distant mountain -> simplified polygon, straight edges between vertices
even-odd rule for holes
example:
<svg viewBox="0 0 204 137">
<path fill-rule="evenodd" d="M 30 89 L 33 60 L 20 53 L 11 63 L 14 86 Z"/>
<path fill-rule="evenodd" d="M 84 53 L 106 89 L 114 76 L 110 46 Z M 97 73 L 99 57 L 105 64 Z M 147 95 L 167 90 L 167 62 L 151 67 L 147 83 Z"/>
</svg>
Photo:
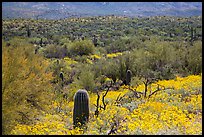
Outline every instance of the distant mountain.
<svg viewBox="0 0 204 137">
<path fill-rule="evenodd" d="M 27 18 L 38 18 L 57 19 L 71 17 L 89 16 L 110 15 L 136 16 L 155 16 L 159 15 L 170 16 L 195 16 L 202 15 L 202 2 L 2 2 L 2 18 L 20 18 L 18 17 Z"/>
</svg>

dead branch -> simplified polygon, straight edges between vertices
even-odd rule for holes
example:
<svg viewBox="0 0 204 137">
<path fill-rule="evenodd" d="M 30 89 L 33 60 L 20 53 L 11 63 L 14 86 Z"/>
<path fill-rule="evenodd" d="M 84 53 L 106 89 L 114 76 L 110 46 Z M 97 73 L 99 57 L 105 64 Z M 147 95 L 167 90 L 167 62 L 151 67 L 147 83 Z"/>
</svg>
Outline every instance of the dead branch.
<svg viewBox="0 0 204 137">
<path fill-rule="evenodd" d="M 151 93 L 148 97 L 149 98 L 153 95 L 157 93 L 158 91 L 170 89 L 175 89 L 170 87 L 167 88 L 159 84 L 156 85 L 158 85 L 156 90 Z M 159 87 L 160 85 L 161 87 L 162 88 Z"/>
<path fill-rule="evenodd" d="M 99 107 L 99 102 L 100 96 L 98 92 L 97 93 L 97 105 L 93 104 L 96 106 L 95 114 L 97 118 L 99 114 L 99 109 L 98 111 Z"/>
<path fill-rule="evenodd" d="M 17 114 L 18 112 L 20 116 L 21 114 L 22 120 L 21 118 L 22 121 L 21 122 L 25 123 L 29 121 L 31 121 L 31 119 L 29 119 L 27 115 L 23 112 L 21 111 L 17 111 Z"/>
<path fill-rule="evenodd" d="M 105 103 L 105 97 L 107 94 L 109 90 L 112 86 L 113 83 L 111 81 L 110 85 L 106 85 L 104 86 L 108 88 L 107 89 L 105 93 L 102 97 L 102 100 L 103 106 L 99 104 L 100 96 L 98 91 L 96 92 L 97 94 L 97 104 L 96 105 L 94 104 L 96 107 L 95 114 L 97 118 L 99 114 L 99 107 L 101 111 L 101 109 L 105 110 L 107 105 L 107 103 Z"/>
<path fill-rule="evenodd" d="M 107 104 L 106 102 L 105 104 L 105 97 L 107 94 L 109 90 L 112 85 L 112 81 L 110 87 L 109 85 L 105 93 L 102 97 L 103 108 L 101 105 L 101 109 L 102 107 L 105 111 Z"/>
<path fill-rule="evenodd" d="M 116 117 L 116 114 L 112 119 L 113 123 L 111 123 L 111 128 L 108 132 L 108 135 L 113 134 L 115 134 L 117 131 L 120 125 L 120 119 Z"/>
<path fill-rule="evenodd" d="M 120 93 L 116 99 L 115 103 L 114 104 L 118 103 L 120 95 L 122 94 Z"/>
<path fill-rule="evenodd" d="M 108 135 L 116 133 L 118 129 L 118 124 L 114 118 L 112 120 L 115 122 L 111 125 L 111 129 L 109 130 Z"/>
</svg>

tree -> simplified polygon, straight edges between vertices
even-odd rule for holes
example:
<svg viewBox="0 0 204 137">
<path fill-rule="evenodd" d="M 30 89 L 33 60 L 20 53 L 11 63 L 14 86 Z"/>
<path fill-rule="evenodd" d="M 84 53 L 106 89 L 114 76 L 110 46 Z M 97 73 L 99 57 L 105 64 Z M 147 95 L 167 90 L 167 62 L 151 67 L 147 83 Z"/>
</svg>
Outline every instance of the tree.
<svg viewBox="0 0 204 137">
<path fill-rule="evenodd" d="M 52 73 L 46 70 L 49 63 L 43 57 L 33 52 L 34 48 L 33 45 L 28 44 L 23 40 L 19 39 L 18 42 L 14 44 L 15 41 L 11 41 L 11 46 L 7 47 L 3 43 L 2 60 L 2 114 L 3 129 L 2 134 L 9 134 L 12 129 L 17 123 L 24 124 L 28 124 L 32 123 L 35 118 L 43 111 L 47 110 L 47 106 L 50 102 L 52 98 L 52 87 L 50 81 L 52 78 Z"/>
</svg>

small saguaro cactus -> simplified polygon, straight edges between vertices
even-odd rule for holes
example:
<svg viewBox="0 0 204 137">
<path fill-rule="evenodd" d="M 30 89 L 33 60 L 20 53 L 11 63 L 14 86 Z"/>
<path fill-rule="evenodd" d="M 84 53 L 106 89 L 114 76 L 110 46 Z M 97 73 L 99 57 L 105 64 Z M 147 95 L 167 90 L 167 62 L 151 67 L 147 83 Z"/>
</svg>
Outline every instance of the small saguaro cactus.
<svg viewBox="0 0 204 137">
<path fill-rule="evenodd" d="M 126 84 L 129 85 L 130 85 L 132 72 L 129 70 L 127 70 L 126 75 Z"/>
<path fill-rule="evenodd" d="M 95 47 L 98 45 L 98 40 L 95 35 L 94 35 L 92 40 Z"/>
<path fill-rule="evenodd" d="M 57 58 L 56 64 L 59 65 L 59 60 Z"/>
<path fill-rule="evenodd" d="M 61 81 L 60 79 L 61 84 L 62 89 L 64 85 L 64 76 L 63 72 L 60 72 L 60 76 L 59 74 Z"/>
<path fill-rule="evenodd" d="M 86 38 L 82 35 L 81 38 L 83 40 Z"/>
<path fill-rule="evenodd" d="M 31 36 L 31 32 L 28 24 L 27 27 L 27 37 L 30 37 Z"/>
<path fill-rule="evenodd" d="M 60 72 L 60 77 L 63 82 L 64 79 L 63 72 Z"/>
<path fill-rule="evenodd" d="M 40 45 L 42 48 L 43 41 L 41 37 L 40 41 Z"/>
<path fill-rule="evenodd" d="M 89 96 L 87 91 L 83 89 L 80 89 L 75 93 L 74 98 L 74 103 L 73 118 L 73 122 L 74 128 L 77 127 L 81 127 L 79 126 L 85 125 L 86 121 L 87 123 L 89 119 Z"/>
</svg>

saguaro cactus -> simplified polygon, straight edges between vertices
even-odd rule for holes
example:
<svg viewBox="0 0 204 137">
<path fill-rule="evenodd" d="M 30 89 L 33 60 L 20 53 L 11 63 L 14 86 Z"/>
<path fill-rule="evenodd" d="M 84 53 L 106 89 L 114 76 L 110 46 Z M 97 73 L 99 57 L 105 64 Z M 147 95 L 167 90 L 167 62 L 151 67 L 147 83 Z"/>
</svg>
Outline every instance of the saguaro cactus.
<svg viewBox="0 0 204 137">
<path fill-rule="evenodd" d="M 127 70 L 126 77 L 126 84 L 129 85 L 130 85 L 131 80 L 131 76 L 132 72 L 129 70 Z"/>
<path fill-rule="evenodd" d="M 83 125 L 87 122 L 88 122 L 89 118 L 89 96 L 87 91 L 82 89 L 80 89 L 75 93 L 74 98 L 74 105 L 73 120 L 74 128 L 77 127 L 79 127 Z"/>
<path fill-rule="evenodd" d="M 41 37 L 40 44 L 41 48 L 42 47 L 43 41 Z"/>
<path fill-rule="evenodd" d="M 61 83 L 61 85 L 63 89 L 64 83 L 64 76 L 63 72 L 60 72 L 60 76 L 59 74 L 61 81 L 60 79 Z"/>
<path fill-rule="evenodd" d="M 60 72 L 60 77 L 63 82 L 64 79 L 63 72 Z"/>
<path fill-rule="evenodd" d="M 93 39 L 94 40 L 92 40 L 95 47 L 98 45 L 98 40 L 94 34 Z"/>
<path fill-rule="evenodd" d="M 27 37 L 30 37 L 31 36 L 31 32 L 28 24 L 27 27 Z"/>
</svg>

